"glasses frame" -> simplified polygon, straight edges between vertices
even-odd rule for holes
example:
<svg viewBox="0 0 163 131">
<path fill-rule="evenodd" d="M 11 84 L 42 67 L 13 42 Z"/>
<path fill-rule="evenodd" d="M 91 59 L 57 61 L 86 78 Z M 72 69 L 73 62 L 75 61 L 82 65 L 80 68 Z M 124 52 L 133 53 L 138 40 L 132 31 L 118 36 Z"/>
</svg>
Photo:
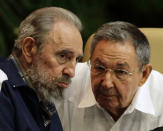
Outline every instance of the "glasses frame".
<svg viewBox="0 0 163 131">
<path fill-rule="evenodd" d="M 123 69 L 114 69 L 108 68 L 102 65 L 98 64 L 90 64 L 90 62 L 88 62 L 89 68 L 90 66 L 91 73 L 92 73 L 97 76 L 99 75 L 102 76 L 100 75 L 105 75 L 108 71 L 118 79 L 121 80 L 125 80 L 129 78 L 129 76 L 132 76 L 133 74 L 133 73 Z M 96 70 L 95 67 L 96 66 L 100 66 L 98 67 L 102 69 L 100 70 L 105 70 L 100 72 L 102 73 L 98 72 L 93 71 L 93 67 L 95 71 Z M 120 73 L 121 71 L 122 75 L 123 76 L 118 75 L 117 71 L 118 72 Z"/>
</svg>

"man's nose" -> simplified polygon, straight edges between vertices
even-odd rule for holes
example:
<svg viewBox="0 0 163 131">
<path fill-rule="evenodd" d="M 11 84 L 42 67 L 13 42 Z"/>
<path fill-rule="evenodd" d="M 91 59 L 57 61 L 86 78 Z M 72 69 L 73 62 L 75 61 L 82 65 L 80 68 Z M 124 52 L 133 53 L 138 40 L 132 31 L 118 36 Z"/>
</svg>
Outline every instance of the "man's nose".
<svg viewBox="0 0 163 131">
<path fill-rule="evenodd" d="M 63 73 L 67 75 L 71 78 L 74 77 L 75 73 L 76 60 L 72 60 L 74 61 L 71 61 L 65 65 L 65 67 Z"/>
<path fill-rule="evenodd" d="M 114 84 L 112 72 L 108 71 L 107 71 L 103 77 L 102 82 L 102 86 L 104 86 L 108 88 L 110 88 L 114 87 Z"/>
</svg>

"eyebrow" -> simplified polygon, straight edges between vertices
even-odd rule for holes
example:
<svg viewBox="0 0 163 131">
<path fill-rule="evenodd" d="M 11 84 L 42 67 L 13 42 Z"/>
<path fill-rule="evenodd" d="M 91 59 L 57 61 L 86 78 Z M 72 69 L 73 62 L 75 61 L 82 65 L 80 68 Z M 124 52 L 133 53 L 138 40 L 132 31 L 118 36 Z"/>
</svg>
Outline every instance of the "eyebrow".
<svg viewBox="0 0 163 131">
<path fill-rule="evenodd" d="M 66 54 L 74 55 L 74 52 L 68 49 L 64 49 L 64 50 L 57 51 L 56 54 L 63 54 L 61 53 Z M 84 55 L 81 55 L 77 57 L 79 60 L 80 62 L 82 60 L 83 56 Z"/>
<path fill-rule="evenodd" d="M 129 66 L 127 62 L 120 62 L 115 65 L 120 68 L 125 68 L 123 67 L 128 68 L 129 68 Z"/>
<path fill-rule="evenodd" d="M 115 65 L 119 68 L 129 68 L 129 66 L 127 62 L 119 62 Z M 98 57 L 97 59 L 95 59 L 94 63 L 97 63 L 102 65 L 105 66 L 105 62 L 104 64 Z"/>
<path fill-rule="evenodd" d="M 102 62 L 101 61 L 99 58 L 96 58 L 94 62 L 95 63 L 97 63 L 103 65 L 105 64 Z"/>
<path fill-rule="evenodd" d="M 64 50 L 60 50 L 55 53 L 58 54 L 63 53 L 66 54 L 75 54 L 70 50 L 66 50 L 65 48 Z"/>
</svg>

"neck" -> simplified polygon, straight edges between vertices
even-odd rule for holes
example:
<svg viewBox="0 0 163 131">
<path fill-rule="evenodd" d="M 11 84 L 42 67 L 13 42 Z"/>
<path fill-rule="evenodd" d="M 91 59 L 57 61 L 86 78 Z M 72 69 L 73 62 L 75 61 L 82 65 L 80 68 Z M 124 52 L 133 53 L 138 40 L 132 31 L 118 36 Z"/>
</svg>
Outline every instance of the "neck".
<svg viewBox="0 0 163 131">
<path fill-rule="evenodd" d="M 110 110 L 110 109 L 106 111 L 112 116 L 112 118 L 115 120 L 113 121 L 117 121 L 125 111 L 126 109 L 127 108 L 123 108 L 121 109 L 114 109 Z"/>
</svg>

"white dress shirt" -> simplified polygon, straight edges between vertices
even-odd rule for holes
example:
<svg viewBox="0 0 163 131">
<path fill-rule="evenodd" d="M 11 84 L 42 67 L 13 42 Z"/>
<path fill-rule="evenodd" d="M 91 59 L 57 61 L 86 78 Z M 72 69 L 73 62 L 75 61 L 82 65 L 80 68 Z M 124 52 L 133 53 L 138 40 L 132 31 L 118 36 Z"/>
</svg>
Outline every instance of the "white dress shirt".
<svg viewBox="0 0 163 131">
<path fill-rule="evenodd" d="M 163 75 L 158 72 L 153 70 L 145 84 L 138 90 L 131 104 L 122 115 L 116 123 L 111 116 L 101 107 L 97 104 L 91 89 L 90 74 L 89 68 L 86 63 L 79 63 L 76 68 L 76 73 L 71 85 L 71 87 L 65 90 L 65 99 L 63 103 L 57 106 L 62 123 L 63 123 L 64 131 L 148 131 L 153 129 L 157 127 L 163 126 Z"/>
</svg>

